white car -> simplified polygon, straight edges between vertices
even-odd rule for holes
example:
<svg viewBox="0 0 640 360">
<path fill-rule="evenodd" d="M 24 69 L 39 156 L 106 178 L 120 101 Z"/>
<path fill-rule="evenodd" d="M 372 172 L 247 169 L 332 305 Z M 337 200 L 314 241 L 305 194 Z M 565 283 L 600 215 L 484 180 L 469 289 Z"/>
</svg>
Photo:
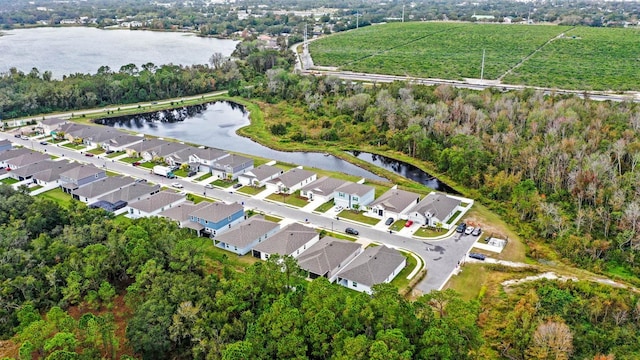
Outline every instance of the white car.
<svg viewBox="0 0 640 360">
<path fill-rule="evenodd" d="M 469 235 L 473 233 L 474 227 L 472 226 L 467 226 L 464 232 L 466 234 L 464 235 Z"/>
<path fill-rule="evenodd" d="M 335 208 L 335 212 L 341 212 L 343 209 L 343 207 L 341 206 L 336 206 Z"/>
<path fill-rule="evenodd" d="M 172 187 L 177 188 L 183 188 L 183 185 L 181 183 L 175 182 L 171 184 Z"/>
</svg>

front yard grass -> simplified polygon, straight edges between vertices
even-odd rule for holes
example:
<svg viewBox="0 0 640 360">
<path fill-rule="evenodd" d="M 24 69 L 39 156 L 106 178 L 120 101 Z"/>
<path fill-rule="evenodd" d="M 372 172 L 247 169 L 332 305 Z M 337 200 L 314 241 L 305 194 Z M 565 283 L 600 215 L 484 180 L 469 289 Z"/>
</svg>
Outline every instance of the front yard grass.
<svg viewBox="0 0 640 360">
<path fill-rule="evenodd" d="M 99 155 L 104 153 L 106 151 L 102 148 L 96 148 L 86 151 L 95 155 Z"/>
<path fill-rule="evenodd" d="M 153 167 L 158 165 L 152 162 L 142 162 L 139 166 L 144 168 L 153 169 Z"/>
<path fill-rule="evenodd" d="M 446 229 L 443 229 L 445 228 L 439 230 L 435 228 L 431 227 L 421 227 L 416 231 L 414 233 L 415 236 L 427 238 L 432 237 L 437 237 L 446 234 Z"/>
<path fill-rule="evenodd" d="M 267 197 L 267 199 L 278 202 L 285 203 L 285 204 L 297 207 L 303 207 L 308 204 L 308 200 L 306 198 L 300 197 L 300 192 L 299 190 L 291 194 L 287 194 L 283 193 L 277 194 L 272 194 Z"/>
<path fill-rule="evenodd" d="M 378 223 L 380 219 L 366 216 L 361 212 L 353 210 L 344 210 L 338 214 L 338 217 L 341 217 L 347 219 L 370 225 L 374 225 Z"/>
<path fill-rule="evenodd" d="M 334 202 L 333 200 L 329 200 L 316 208 L 314 211 L 324 213 L 334 207 Z"/>
<path fill-rule="evenodd" d="M 187 194 L 186 199 L 193 202 L 195 204 L 197 204 L 203 201 L 212 202 L 214 202 L 214 200 L 197 195 L 188 193 L 190 194 Z"/>
<path fill-rule="evenodd" d="M 87 147 L 81 144 L 68 143 L 61 146 L 75 150 L 81 150 L 86 148 Z"/>
<path fill-rule="evenodd" d="M 72 201 L 74 201 L 70 195 L 63 192 L 61 188 L 57 188 L 50 190 L 38 195 L 39 196 L 52 200 L 56 202 L 60 205 L 66 207 L 70 205 Z"/>
<path fill-rule="evenodd" d="M 19 182 L 19 180 L 12 178 L 7 178 L 0 180 L 0 182 L 4 184 L 11 185 Z"/>
<path fill-rule="evenodd" d="M 126 153 L 125 151 L 117 151 L 110 154 L 106 155 L 107 158 L 114 158 L 122 155 Z"/>
<path fill-rule="evenodd" d="M 188 171 L 182 169 L 178 169 L 174 171 L 173 170 L 174 175 L 178 176 L 179 177 L 188 177 Z"/>
<path fill-rule="evenodd" d="M 210 172 L 209 172 L 205 173 L 205 174 L 201 176 L 194 180 L 197 181 L 202 181 L 211 177 L 212 175 L 212 173 Z"/>
<path fill-rule="evenodd" d="M 243 187 L 237 190 L 237 192 L 249 195 L 255 195 L 265 190 L 266 188 L 266 186 L 259 187 L 249 186 L 243 186 Z"/>
<path fill-rule="evenodd" d="M 227 188 L 231 187 L 235 182 L 219 179 L 210 184 L 218 187 Z"/>
<path fill-rule="evenodd" d="M 142 160 L 142 158 L 140 157 L 126 157 L 119 160 L 120 161 L 131 164 L 135 162 L 138 162 Z"/>
<path fill-rule="evenodd" d="M 389 229 L 397 232 L 404 228 L 405 223 L 406 225 L 406 220 L 397 220 L 391 225 Z"/>
</svg>

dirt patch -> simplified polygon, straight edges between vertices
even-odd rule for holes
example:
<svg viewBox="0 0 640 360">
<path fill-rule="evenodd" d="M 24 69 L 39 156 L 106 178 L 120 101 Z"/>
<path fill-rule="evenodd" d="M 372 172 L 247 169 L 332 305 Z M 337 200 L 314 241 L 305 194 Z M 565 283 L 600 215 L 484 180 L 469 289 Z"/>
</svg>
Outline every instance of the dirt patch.
<svg viewBox="0 0 640 360">
<path fill-rule="evenodd" d="M 16 358 L 16 360 L 19 356 L 19 345 L 15 343 L 11 340 L 7 340 L 5 341 L 0 341 L 0 358 Z"/>
</svg>

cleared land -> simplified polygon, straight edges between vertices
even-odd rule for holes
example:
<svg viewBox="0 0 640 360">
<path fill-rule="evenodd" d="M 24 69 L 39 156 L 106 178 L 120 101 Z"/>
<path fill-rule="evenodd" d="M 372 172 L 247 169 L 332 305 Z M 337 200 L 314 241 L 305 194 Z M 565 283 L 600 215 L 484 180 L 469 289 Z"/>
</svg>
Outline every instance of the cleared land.
<svg viewBox="0 0 640 360">
<path fill-rule="evenodd" d="M 342 70 L 430 78 L 461 80 L 465 78 L 480 78 L 483 49 L 485 53 L 484 79 L 495 80 L 515 67 L 514 71 L 504 77 L 503 83 L 565 88 L 569 89 L 618 90 L 637 89 L 639 41 L 640 31 L 635 29 L 577 28 L 558 26 L 540 26 L 458 23 L 412 22 L 371 26 L 331 36 L 309 43 L 315 65 L 336 66 Z M 521 66 L 515 66 L 526 59 Z"/>
</svg>

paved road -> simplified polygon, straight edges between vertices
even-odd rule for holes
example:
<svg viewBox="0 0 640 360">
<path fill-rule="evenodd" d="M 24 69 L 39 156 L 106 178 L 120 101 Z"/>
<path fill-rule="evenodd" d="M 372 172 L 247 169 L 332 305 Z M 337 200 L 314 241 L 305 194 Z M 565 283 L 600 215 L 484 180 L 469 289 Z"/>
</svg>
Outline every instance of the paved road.
<svg viewBox="0 0 640 360">
<path fill-rule="evenodd" d="M 36 140 L 24 140 L 14 137 L 10 134 L 0 133 L 0 139 L 4 137 L 17 144 L 64 158 L 92 164 L 116 172 L 168 186 L 173 182 L 179 182 L 184 186 L 184 190 L 195 194 L 204 195 L 222 201 L 244 203 L 245 207 L 295 221 L 302 222 L 308 220 L 310 225 L 330 230 L 343 231 L 347 226 L 358 230 L 361 238 L 408 250 L 420 256 L 426 264 L 428 271 L 427 276 L 415 287 L 424 293 L 442 288 L 458 264 L 462 260 L 473 244 L 476 238 L 468 235 L 460 238 L 457 233 L 442 240 L 432 241 L 421 241 L 396 233 L 390 234 L 386 232 L 366 226 L 349 222 L 343 219 L 337 220 L 329 213 L 323 215 L 306 212 L 277 203 L 255 199 L 236 192 L 217 189 L 205 189 L 203 185 L 177 179 L 167 179 L 163 177 L 151 174 L 149 169 L 138 167 L 98 156 L 88 157 L 68 148 L 52 144 L 42 145 Z"/>
</svg>

